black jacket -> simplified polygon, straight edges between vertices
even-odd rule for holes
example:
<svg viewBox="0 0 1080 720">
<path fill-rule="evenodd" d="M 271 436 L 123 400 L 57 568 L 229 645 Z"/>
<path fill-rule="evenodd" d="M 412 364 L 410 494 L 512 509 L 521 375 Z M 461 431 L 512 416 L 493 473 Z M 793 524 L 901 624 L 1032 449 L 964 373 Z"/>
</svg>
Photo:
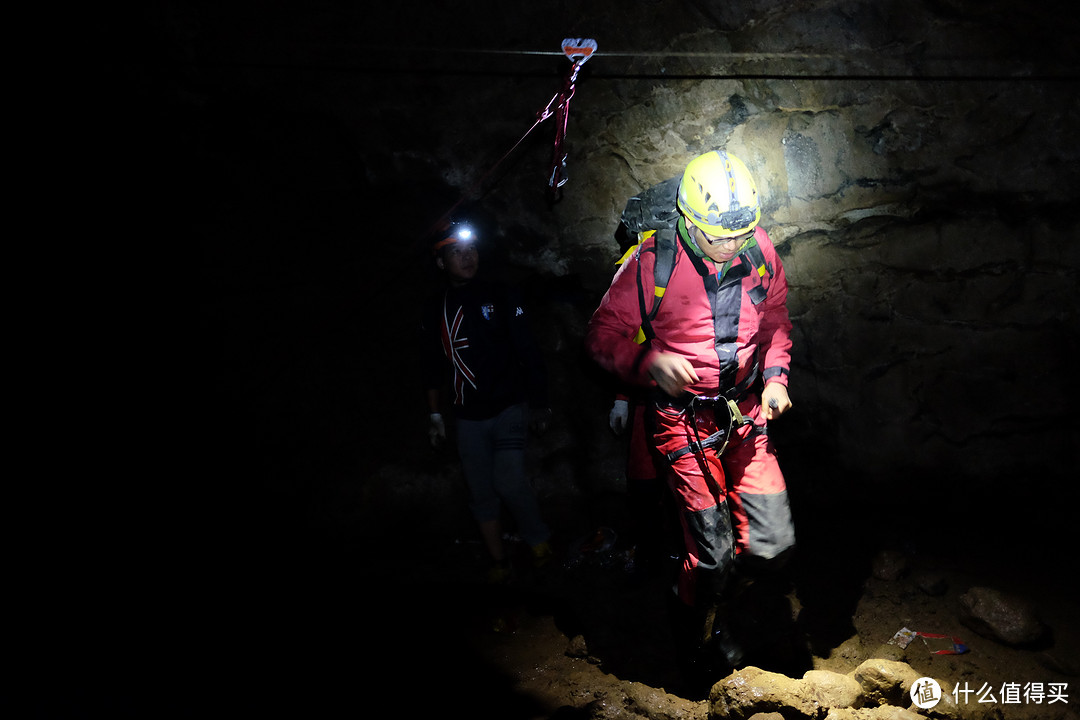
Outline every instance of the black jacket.
<svg viewBox="0 0 1080 720">
<path fill-rule="evenodd" d="M 463 287 L 451 287 L 429 299 L 423 316 L 425 375 L 427 388 L 441 390 L 449 383 L 454 395 L 453 412 L 458 418 L 478 420 L 493 417 L 511 405 L 526 401 L 534 408 L 547 407 L 547 376 L 542 354 L 531 333 L 529 318 L 518 294 L 508 287 L 475 279 Z"/>
</svg>

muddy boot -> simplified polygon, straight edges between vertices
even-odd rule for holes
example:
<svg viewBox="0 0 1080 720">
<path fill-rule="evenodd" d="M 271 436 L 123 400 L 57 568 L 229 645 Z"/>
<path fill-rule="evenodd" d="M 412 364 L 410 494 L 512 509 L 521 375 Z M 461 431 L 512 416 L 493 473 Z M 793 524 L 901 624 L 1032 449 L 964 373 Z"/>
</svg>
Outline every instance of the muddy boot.
<svg viewBox="0 0 1080 720">
<path fill-rule="evenodd" d="M 668 614 L 677 665 L 689 695 L 701 695 L 708 692 L 707 678 L 701 664 L 702 632 L 703 616 L 697 609 L 683 603 L 676 594 L 672 593 L 668 595 Z"/>
<path fill-rule="evenodd" d="M 714 610 L 688 606 L 673 594 L 669 599 L 669 613 L 677 663 L 688 693 L 693 696 L 705 698 L 714 683 L 733 672 L 734 664 L 728 659 L 742 660 L 741 650 L 731 637 L 724 623 L 717 625 Z"/>
<path fill-rule="evenodd" d="M 753 656 L 749 658 L 751 664 L 760 668 L 799 676 L 811 666 L 809 650 L 794 617 L 789 584 L 781 577 L 765 577 L 755 581 L 738 605 L 738 628 L 744 635 L 747 653 Z"/>
<path fill-rule="evenodd" d="M 739 668 L 744 658 L 744 649 L 731 631 L 730 610 L 725 604 L 717 603 L 706 612 L 705 626 L 707 634 L 703 649 L 710 664 L 715 672 L 720 673 L 722 677 Z"/>
</svg>

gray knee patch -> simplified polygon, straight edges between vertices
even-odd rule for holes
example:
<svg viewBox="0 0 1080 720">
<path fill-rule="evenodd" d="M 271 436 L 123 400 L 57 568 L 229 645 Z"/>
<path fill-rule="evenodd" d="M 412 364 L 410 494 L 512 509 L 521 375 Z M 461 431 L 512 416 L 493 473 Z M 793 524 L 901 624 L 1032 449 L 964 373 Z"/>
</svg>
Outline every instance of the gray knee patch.
<svg viewBox="0 0 1080 720">
<path fill-rule="evenodd" d="M 787 494 L 785 490 L 779 493 L 758 495 L 752 494 L 742 494 L 741 498 L 748 520 L 747 554 L 766 560 L 777 558 L 795 546 L 794 528 Z"/>
</svg>

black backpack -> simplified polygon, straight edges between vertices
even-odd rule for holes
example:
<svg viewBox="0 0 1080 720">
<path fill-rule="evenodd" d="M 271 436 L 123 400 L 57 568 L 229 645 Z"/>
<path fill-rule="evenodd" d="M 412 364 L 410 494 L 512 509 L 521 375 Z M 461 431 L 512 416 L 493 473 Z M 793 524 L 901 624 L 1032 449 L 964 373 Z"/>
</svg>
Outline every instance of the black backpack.
<svg viewBox="0 0 1080 720">
<path fill-rule="evenodd" d="M 640 263 L 638 267 L 638 292 L 642 323 L 635 340 L 639 344 L 651 341 L 654 336 L 651 323 L 658 311 L 676 262 L 679 250 L 677 223 L 680 216 L 677 206 L 677 195 L 682 176 L 675 176 L 653 186 L 628 200 L 620 219 L 620 226 L 617 235 L 624 233 L 637 239 L 637 243 L 623 258 L 620 263 L 652 232 L 656 244 L 651 248 L 641 248 L 642 252 L 655 251 L 656 257 L 654 268 L 654 300 L 651 309 L 647 306 L 644 287 L 640 275 Z M 772 275 L 772 268 L 766 263 L 761 249 L 755 245 L 741 253 L 759 273 Z M 750 295 L 755 305 L 765 299 L 764 289 L 759 286 Z"/>
<path fill-rule="evenodd" d="M 636 239 L 636 243 L 620 262 L 624 261 L 635 248 L 639 248 L 643 239 L 651 234 L 655 237 L 655 244 L 650 248 L 642 248 L 642 251 L 653 251 L 656 255 L 654 278 L 654 300 L 651 308 L 647 307 L 644 288 L 638 269 L 639 305 L 643 324 L 634 340 L 640 344 L 649 341 L 654 337 L 650 321 L 655 317 L 675 264 L 678 252 L 678 242 L 676 226 L 679 216 L 676 202 L 678 189 L 681 178 L 676 176 L 651 187 L 628 200 L 620 219 L 620 227 L 617 235 L 625 234 Z"/>
</svg>

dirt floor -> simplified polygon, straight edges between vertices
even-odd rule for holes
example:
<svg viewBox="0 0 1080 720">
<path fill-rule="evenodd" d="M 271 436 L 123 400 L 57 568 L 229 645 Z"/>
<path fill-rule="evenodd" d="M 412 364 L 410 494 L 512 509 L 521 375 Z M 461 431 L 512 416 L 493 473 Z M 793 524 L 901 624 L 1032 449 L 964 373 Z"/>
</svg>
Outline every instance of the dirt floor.
<svg viewBox="0 0 1080 720">
<path fill-rule="evenodd" d="M 556 558 L 540 571 L 530 568 L 527 549 L 515 542 L 520 571 L 511 585 L 488 585 L 484 553 L 469 523 L 423 534 L 412 527 L 371 526 L 351 539 L 332 537 L 305 543 L 311 529 L 298 524 L 291 533 L 278 516 L 245 525 L 208 568 L 199 563 L 197 586 L 178 578 L 166 589 L 168 605 L 146 603 L 132 642 L 120 646 L 109 623 L 95 623 L 97 636 L 72 661 L 85 688 L 72 707 L 102 705 L 115 717 L 250 717 L 257 714 L 302 718 L 431 718 L 461 715 L 476 720 L 567 720 L 623 717 L 702 718 L 707 710 L 702 687 L 688 685 L 678 670 L 668 619 L 669 569 L 662 561 L 650 571 L 628 572 L 628 522 L 620 498 L 608 498 L 554 520 Z M 752 637 L 771 641 L 750 651 L 749 664 L 795 677 L 812 668 L 849 672 L 870 656 L 890 656 L 950 685 L 965 683 L 974 692 L 988 685 L 996 699 L 975 707 L 969 717 L 1069 720 L 1077 719 L 1080 615 L 1075 589 L 1075 561 L 1059 554 L 1040 564 L 1004 552 L 984 534 L 943 533 L 936 514 L 923 523 L 903 521 L 903 533 L 891 534 L 861 497 L 847 507 L 816 506 L 796 496 L 793 501 L 799 544 L 782 608 L 751 600 L 750 610 L 770 613 L 771 623 L 754 622 L 754 611 L 740 625 Z M 980 636 L 957 620 L 958 596 L 977 584 L 1017 593 L 1034 603 L 1051 633 L 1035 647 L 1012 648 Z M 960 637 L 970 650 L 963 655 L 933 655 L 921 639 L 903 651 L 885 643 L 903 628 Z M 1068 703 L 1004 703 L 999 693 L 1005 683 L 1064 683 Z M 874 560 L 882 550 L 896 552 L 906 568 L 895 580 L 874 577 Z M 601 526 L 613 529 L 618 542 L 600 553 L 577 552 Z M 923 571 L 938 573 L 934 595 L 918 586 Z"/>
<path fill-rule="evenodd" d="M 667 589 L 660 573 L 643 579 L 625 571 L 625 554 L 617 548 L 540 572 L 523 572 L 514 585 L 502 588 L 485 587 L 479 571 L 472 575 L 472 584 L 462 581 L 444 586 L 444 607 L 454 607 L 454 628 L 445 635 L 462 654 L 450 676 L 465 669 L 463 701 L 484 717 L 575 718 L 633 717 L 634 708 L 666 706 L 674 717 L 704 713 L 701 687 L 688 687 L 677 669 L 665 602 Z M 986 685 L 993 691 L 972 709 L 972 717 L 1037 718 L 1076 718 L 1074 696 L 1068 704 L 1006 704 L 1001 694 L 1004 683 L 1065 683 L 1068 688 L 1076 687 L 1077 618 L 1075 601 L 1066 600 L 1050 583 L 1007 584 L 997 571 L 988 577 L 943 558 L 913 558 L 911 568 L 897 580 L 881 580 L 869 573 L 856 588 L 824 581 L 815 587 L 794 581 L 785 599 L 790 609 L 792 647 L 760 650 L 748 663 L 795 677 L 812 668 L 848 673 L 871 656 L 903 660 L 922 674 L 978 691 Z M 1055 636 L 1033 648 L 1011 648 L 979 636 L 958 621 L 958 596 L 972 585 L 1007 586 L 1034 601 Z M 952 648 L 952 642 L 916 639 L 906 650 L 885 643 L 902 627 L 961 638 L 969 650 L 961 655 L 934 655 L 932 651 Z M 917 586 L 912 574 L 923 568 L 931 568 L 946 585 L 942 595 L 931 595 Z M 476 546 L 463 546 L 448 553 L 467 567 L 481 568 Z M 835 608 L 850 607 L 850 614 L 821 612 L 814 605 L 831 599 Z M 642 701 L 639 694 L 657 691 L 669 697 Z"/>
<path fill-rule="evenodd" d="M 466 717 L 532 720 L 645 716 L 694 718 L 706 713 L 703 688 L 688 685 L 678 670 L 668 619 L 669 569 L 661 563 L 650 571 L 628 571 L 627 519 L 615 499 L 602 509 L 556 520 L 556 559 L 543 569 L 531 569 L 527 548 L 515 542 L 519 570 L 514 582 L 502 587 L 487 584 L 484 551 L 473 534 L 413 536 L 383 551 L 340 548 L 316 560 L 298 555 L 281 563 L 240 614 L 250 636 L 235 672 L 219 679 L 236 690 L 238 712 L 261 704 L 278 709 L 291 705 L 320 717 L 355 717 L 357 711 L 382 707 L 377 717 L 428 718 L 463 712 Z M 750 650 L 748 664 L 797 677 L 810 668 L 849 672 L 871 656 L 903 660 L 922 674 L 940 679 L 950 693 L 959 682 L 969 689 L 970 717 L 1076 719 L 1080 605 L 1067 583 L 1075 569 L 1022 561 L 972 533 L 949 539 L 934 533 L 935 520 L 908 528 L 892 546 L 874 515 L 836 507 L 833 518 L 816 511 L 816 522 L 801 524 L 799 554 L 793 564 L 782 613 L 768 627 L 749 619 L 742 626 L 755 637 L 773 636 L 769 645 Z M 978 584 L 1017 594 L 1033 603 L 1051 633 L 1034 647 L 1009 647 L 979 635 L 958 621 L 958 596 Z M 1063 683 L 1067 702 L 1004 702 L 1002 687 L 1011 683 Z M 931 654 L 952 644 L 917 639 L 904 650 L 885 643 L 903 628 L 961 638 L 969 651 L 959 655 Z M 577 552 L 603 526 L 614 530 L 618 542 L 600 553 Z M 885 549 L 901 562 L 897 579 L 874 577 L 875 559 Z M 930 591 L 919 586 L 928 572 L 936 582 Z"/>
<path fill-rule="evenodd" d="M 413 639 L 388 637 L 385 641 L 400 663 L 382 667 L 392 688 L 416 680 L 415 692 L 402 688 L 402 699 L 440 706 L 439 712 L 464 707 L 470 717 L 534 720 L 646 716 L 663 709 L 664 717 L 695 717 L 705 712 L 703 687 L 688 685 L 678 669 L 669 624 L 670 569 L 664 561 L 645 569 L 630 552 L 629 520 L 614 501 L 601 511 L 562 520 L 556 534 L 558 557 L 545 569 L 531 569 L 527 549 L 516 543 L 519 572 L 513 583 L 498 588 L 485 584 L 485 559 L 480 544 L 468 534 L 409 557 L 410 569 L 398 568 L 398 582 L 409 590 L 393 614 L 409 618 Z M 798 554 L 779 610 L 761 598 L 749 598 L 742 610 L 742 628 L 765 643 L 748 638 L 748 664 L 797 677 L 810 668 L 848 673 L 871 656 L 903 660 L 921 674 L 938 678 L 950 693 L 958 684 L 973 691 L 967 698 L 971 718 L 1078 718 L 1077 670 L 1080 666 L 1080 605 L 1066 578 L 1075 570 L 1023 561 L 974 534 L 948 540 L 917 524 L 891 544 L 874 518 L 838 508 L 836 523 L 802 523 Z M 959 595 L 981 584 L 1031 601 L 1050 631 L 1042 642 L 1020 649 L 982 637 L 959 621 Z M 1060 683 L 1068 702 L 1006 702 L 1003 686 Z M 951 641 L 917 639 L 905 649 L 886 644 L 899 629 L 958 637 L 969 650 L 961 655 L 932 654 L 954 646 Z M 601 551 L 585 552 L 601 527 L 612 529 L 617 542 Z M 427 712 L 398 705 L 395 717 L 428 717 Z M 892 559 L 886 568 L 880 563 L 883 553 Z"/>
</svg>

